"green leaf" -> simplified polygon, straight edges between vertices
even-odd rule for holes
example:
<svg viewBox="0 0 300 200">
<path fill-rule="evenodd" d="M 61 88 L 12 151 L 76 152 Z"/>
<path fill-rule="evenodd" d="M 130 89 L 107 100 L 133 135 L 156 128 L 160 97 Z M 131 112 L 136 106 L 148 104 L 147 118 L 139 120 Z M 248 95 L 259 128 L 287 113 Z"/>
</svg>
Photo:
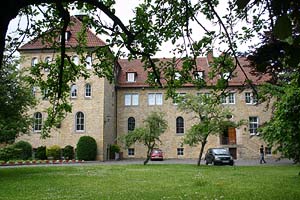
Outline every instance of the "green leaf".
<svg viewBox="0 0 300 200">
<path fill-rule="evenodd" d="M 282 40 L 286 39 L 287 38 L 292 35 L 292 27 L 291 22 L 288 16 L 286 15 L 282 16 L 279 16 L 275 23 L 274 32 L 275 36 Z"/>
</svg>

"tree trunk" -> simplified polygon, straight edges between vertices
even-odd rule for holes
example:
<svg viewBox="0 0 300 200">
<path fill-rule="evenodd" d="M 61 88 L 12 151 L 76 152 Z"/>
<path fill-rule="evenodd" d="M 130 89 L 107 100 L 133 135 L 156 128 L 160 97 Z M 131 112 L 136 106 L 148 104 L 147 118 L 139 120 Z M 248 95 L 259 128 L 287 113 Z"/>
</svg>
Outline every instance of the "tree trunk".
<svg viewBox="0 0 300 200">
<path fill-rule="evenodd" d="M 204 142 L 201 142 L 201 148 L 198 159 L 197 166 L 200 166 L 202 155 L 204 151 L 204 148 L 207 142 L 206 138 Z"/>
</svg>

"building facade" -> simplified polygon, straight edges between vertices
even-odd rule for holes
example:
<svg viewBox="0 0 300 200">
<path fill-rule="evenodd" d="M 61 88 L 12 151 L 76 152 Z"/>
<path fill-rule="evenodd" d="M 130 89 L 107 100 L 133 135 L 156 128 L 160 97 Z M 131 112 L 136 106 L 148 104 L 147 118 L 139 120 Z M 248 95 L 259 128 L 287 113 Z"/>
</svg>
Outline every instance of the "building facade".
<svg viewBox="0 0 300 200">
<path fill-rule="evenodd" d="M 33 147 L 58 145 L 62 147 L 71 145 L 75 147 L 80 137 L 84 135 L 92 136 L 96 140 L 98 148 L 97 160 L 109 160 L 109 145 L 117 143 L 117 137 L 127 133 L 131 130 L 142 125 L 149 112 L 154 111 L 160 111 L 165 113 L 165 117 L 168 122 L 168 130 L 161 136 L 162 144 L 158 147 L 163 150 L 165 158 L 198 158 L 200 147 L 189 147 L 183 143 L 183 137 L 187 130 L 196 122 L 192 113 L 185 113 L 178 110 L 176 104 L 170 99 L 166 99 L 166 90 L 162 88 L 154 88 L 146 84 L 147 74 L 140 60 L 130 60 L 122 59 L 113 67 L 118 67 L 115 85 L 107 80 L 94 75 L 87 79 L 81 78 L 70 85 L 70 101 L 73 106 L 72 113 L 68 114 L 59 127 L 52 130 L 50 138 L 41 139 L 39 134 L 46 114 L 45 110 L 49 105 L 48 99 L 43 99 L 42 91 L 38 88 L 32 89 L 40 103 L 32 112 L 35 122 L 31 135 L 22 135 L 19 139 L 29 141 Z M 266 109 L 266 104 L 257 104 L 252 89 L 245 86 L 246 77 L 241 70 L 236 69 L 233 77 L 229 80 L 228 95 L 222 101 L 223 105 L 230 108 L 233 114 L 232 121 L 248 120 L 248 123 L 238 128 L 229 128 L 223 133 L 209 137 L 206 147 L 224 147 L 229 149 L 235 158 L 240 159 L 258 158 L 260 145 L 264 144 L 257 131 L 259 125 L 269 120 L 272 113 Z M 46 46 L 37 38 L 20 48 L 20 52 L 23 58 L 22 67 L 28 67 L 42 61 L 51 61 L 58 54 Z M 77 17 L 72 17 L 73 25 L 68 29 L 70 37 L 68 43 L 68 54 L 72 57 L 74 62 L 80 62 L 72 47 L 76 46 L 76 35 L 82 25 L 81 21 Z M 210 86 L 215 80 L 208 79 L 210 56 L 197 59 L 197 72 Z M 136 144 L 128 149 L 122 149 L 124 158 L 145 158 L 146 150 L 142 144 Z M 200 93 L 205 94 L 211 91 L 210 87 L 199 90 L 191 84 L 187 84 L 176 91 L 183 95 L 188 93 L 196 95 Z M 87 37 L 88 37 L 87 49 L 91 50 L 105 44 L 88 29 Z M 246 74 L 255 85 L 263 83 L 266 79 L 260 79 L 250 73 L 250 69 L 245 68 Z M 87 52 L 86 60 L 88 70 L 93 70 L 93 55 Z M 277 156 L 271 154 L 271 150 L 267 147 L 266 151 L 269 156 Z M 247 65 L 246 60 L 241 59 L 242 65 Z M 45 75 L 50 72 L 44 71 Z"/>
</svg>

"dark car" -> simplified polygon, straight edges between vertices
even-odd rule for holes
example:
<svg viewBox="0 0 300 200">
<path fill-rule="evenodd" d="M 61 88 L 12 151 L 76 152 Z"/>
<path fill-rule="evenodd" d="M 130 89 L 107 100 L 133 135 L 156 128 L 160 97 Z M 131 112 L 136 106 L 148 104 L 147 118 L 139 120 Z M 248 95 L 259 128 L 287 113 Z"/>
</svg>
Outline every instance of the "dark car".
<svg viewBox="0 0 300 200">
<path fill-rule="evenodd" d="M 153 149 L 151 153 L 151 160 L 163 160 L 163 153 L 161 149 Z"/>
<path fill-rule="evenodd" d="M 207 164 L 220 165 L 233 165 L 234 163 L 233 157 L 230 155 L 229 151 L 225 148 L 209 148 L 205 156 L 205 161 L 207 166 Z"/>
</svg>

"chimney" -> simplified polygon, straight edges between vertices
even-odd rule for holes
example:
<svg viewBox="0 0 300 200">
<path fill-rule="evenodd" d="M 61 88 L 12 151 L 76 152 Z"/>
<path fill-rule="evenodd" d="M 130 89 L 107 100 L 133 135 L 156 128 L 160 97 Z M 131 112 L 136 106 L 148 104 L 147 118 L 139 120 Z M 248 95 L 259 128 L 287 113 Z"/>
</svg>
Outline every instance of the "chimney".
<svg viewBox="0 0 300 200">
<path fill-rule="evenodd" d="M 206 57 L 207 59 L 208 64 L 212 62 L 213 62 L 213 50 L 209 50 L 207 53 Z"/>
</svg>

